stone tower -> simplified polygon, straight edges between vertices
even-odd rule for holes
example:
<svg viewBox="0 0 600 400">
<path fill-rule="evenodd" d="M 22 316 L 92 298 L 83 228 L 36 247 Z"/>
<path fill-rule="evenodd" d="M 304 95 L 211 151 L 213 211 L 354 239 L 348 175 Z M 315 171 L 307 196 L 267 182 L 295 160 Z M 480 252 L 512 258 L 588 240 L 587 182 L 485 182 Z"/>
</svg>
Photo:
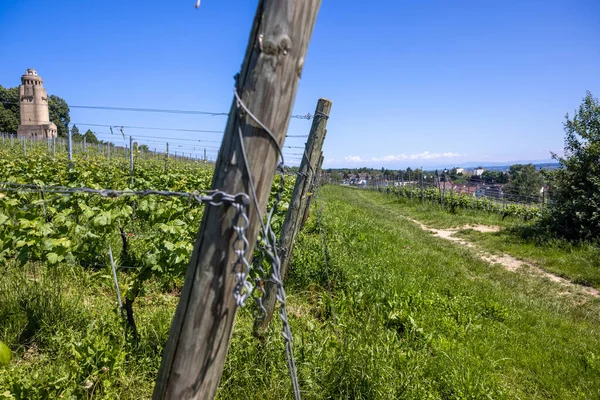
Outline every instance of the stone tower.
<svg viewBox="0 0 600 400">
<path fill-rule="evenodd" d="M 21 78 L 22 83 L 19 87 L 20 122 L 16 136 L 24 136 L 41 139 L 51 138 L 57 136 L 57 128 L 55 124 L 49 120 L 48 101 L 47 93 L 43 86 L 43 82 L 41 78 L 34 69 L 27 69 L 27 72 Z"/>
</svg>

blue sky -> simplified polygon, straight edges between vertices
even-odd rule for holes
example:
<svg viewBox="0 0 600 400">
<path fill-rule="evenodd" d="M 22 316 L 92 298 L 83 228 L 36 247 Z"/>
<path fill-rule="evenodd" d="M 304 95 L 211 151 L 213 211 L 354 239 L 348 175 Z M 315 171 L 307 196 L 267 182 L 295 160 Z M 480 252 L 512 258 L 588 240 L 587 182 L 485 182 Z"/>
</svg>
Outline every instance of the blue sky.
<svg viewBox="0 0 600 400">
<path fill-rule="evenodd" d="M 575 111 L 587 89 L 600 98 L 600 2 L 595 0 L 545 1 L 360 1 L 324 0 L 313 35 L 294 108 L 294 114 L 312 113 L 319 96 L 334 101 L 324 149 L 327 167 L 353 167 L 368 166 L 392 168 L 426 165 L 459 165 L 469 161 L 547 160 L 550 151 L 560 152 L 563 146 L 562 124 L 565 114 Z M 233 77 L 240 67 L 257 1 L 203 0 L 199 9 L 193 8 L 195 0 L 161 1 L 57 1 L 3 0 L 0 9 L 0 85 L 16 86 L 27 68 L 37 69 L 50 93 L 61 96 L 71 104 L 218 111 L 228 111 L 232 98 Z M 121 112 L 71 109 L 71 121 L 77 123 L 181 128 L 223 131 L 227 117 Z M 195 150 L 188 145 L 179 151 L 198 152 L 206 145 L 209 156 L 214 155 L 222 135 L 130 129 L 126 134 L 162 137 L 146 144 L 161 149 L 168 137 L 172 144 L 179 138 L 217 141 L 202 143 Z M 288 134 L 307 134 L 311 122 L 293 119 Z M 303 146 L 305 138 L 288 138 L 287 146 Z M 103 139 L 109 139 L 108 128 L 92 127 Z M 300 150 L 286 149 L 292 163 Z"/>
</svg>

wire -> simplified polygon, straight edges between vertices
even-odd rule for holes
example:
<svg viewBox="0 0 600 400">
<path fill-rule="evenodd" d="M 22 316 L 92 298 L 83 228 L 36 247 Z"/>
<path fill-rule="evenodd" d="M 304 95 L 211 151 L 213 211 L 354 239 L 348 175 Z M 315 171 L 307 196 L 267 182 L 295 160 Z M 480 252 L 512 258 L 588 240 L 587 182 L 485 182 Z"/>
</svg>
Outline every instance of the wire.
<svg viewBox="0 0 600 400">
<path fill-rule="evenodd" d="M 228 113 L 218 112 L 214 112 L 191 110 L 165 109 L 146 108 L 124 107 L 102 106 L 73 105 L 69 105 L 70 108 L 89 109 L 116 111 L 146 112 L 162 113 L 185 114 L 200 115 L 221 116 L 225 116 L 230 114 Z"/>
<path fill-rule="evenodd" d="M 90 126 L 107 127 L 112 128 L 135 129 L 159 130 L 166 131 L 179 131 L 186 132 L 209 133 L 218 133 L 223 134 L 223 131 L 207 130 L 186 129 L 178 128 L 167 128 L 147 127 L 133 126 L 115 125 L 95 124 L 77 123 L 73 123 L 73 125 Z"/>
<path fill-rule="evenodd" d="M 217 143 L 221 143 L 221 141 L 211 140 L 198 139 L 176 138 L 158 136 L 140 135 L 136 135 L 131 135 L 135 138 L 144 138 L 161 139 L 165 139 L 169 140 L 169 144 L 172 141 L 187 141 L 196 142 Z M 93 132 L 96 134 L 108 135 L 117 136 L 109 132 Z"/>
<path fill-rule="evenodd" d="M 222 116 L 228 116 L 230 112 L 214 112 L 194 110 L 167 109 L 147 108 L 127 107 L 105 106 L 75 105 L 68 105 L 69 108 L 80 109 L 90 109 L 99 110 L 118 111 L 139 112 L 162 113 L 180 114 L 197 115 Z M 309 112 L 305 115 L 292 115 L 290 118 L 311 120 L 312 116 Z M 21 104 L 18 102 L 2 102 L 2 104 L 19 105 Z"/>
<path fill-rule="evenodd" d="M 132 129 L 145 129 L 150 130 L 173 131 L 189 132 L 204 133 L 217 133 L 224 134 L 224 131 L 206 130 L 189 129 L 177 128 L 170 128 L 148 127 L 135 126 L 115 125 L 98 124 L 82 123 L 78 122 L 76 123 L 72 123 L 72 125 L 88 126 L 105 127 L 113 128 Z M 291 138 L 307 138 L 309 135 L 286 135 L 286 137 Z M 179 139 L 182 140 L 190 140 L 194 141 L 194 139 Z M 139 137 L 143 137 L 141 134 Z M 150 135 L 145 137 L 151 137 Z M 218 140 L 213 142 L 219 142 Z M 158 136 L 154 138 L 159 138 Z M 168 137 L 164 139 L 169 139 Z"/>
</svg>

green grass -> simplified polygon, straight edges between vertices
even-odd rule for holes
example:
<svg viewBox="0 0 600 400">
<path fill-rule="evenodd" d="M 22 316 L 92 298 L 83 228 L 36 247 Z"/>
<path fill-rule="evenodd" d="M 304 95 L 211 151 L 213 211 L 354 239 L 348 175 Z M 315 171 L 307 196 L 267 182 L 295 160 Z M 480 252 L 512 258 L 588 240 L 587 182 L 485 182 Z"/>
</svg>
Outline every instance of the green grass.
<svg viewBox="0 0 600 400">
<path fill-rule="evenodd" d="M 559 294 L 559 289 L 550 281 L 508 271 L 481 261 L 472 251 L 429 234 L 404 218 L 404 206 L 382 195 L 337 187 L 324 187 L 320 196 L 324 209 L 324 226 L 329 260 L 326 264 L 314 212 L 298 239 L 287 284 L 288 304 L 300 384 L 304 399 L 585 399 L 600 398 L 600 299 L 572 298 Z M 7 265 L 0 277 L 0 339 L 10 345 L 16 357 L 9 367 L 0 367 L 0 398 L 9 389 L 15 398 L 90 398 L 91 390 L 84 387 L 87 380 L 94 384 L 93 399 L 149 399 L 177 298 L 154 285 L 134 304 L 141 338 L 136 344 L 124 339 L 122 325 L 115 310 L 115 292 L 107 270 L 95 273 L 67 268 L 21 271 Z M 218 399 L 286 399 L 292 397 L 281 336 L 281 322 L 275 319 L 263 343 L 252 338 L 252 306 L 239 311 L 218 395 Z M 472 223 L 482 223 L 475 214 L 461 216 Z M 127 275 L 120 274 L 121 282 L 127 287 Z"/>
<path fill-rule="evenodd" d="M 468 225 L 483 225 L 498 226 L 502 228 L 499 232 L 480 232 L 470 229 L 465 229 L 458 232 L 454 236 L 465 238 L 485 250 L 496 254 L 505 253 L 517 258 L 534 263 L 543 269 L 576 283 L 600 289 L 600 248 L 590 244 L 572 244 L 562 240 L 554 239 L 543 241 L 528 239 L 521 233 L 533 222 L 527 222 L 515 217 L 508 217 L 502 220 L 502 214 L 473 210 L 467 210 L 457 209 L 455 214 L 444 211 L 437 205 L 423 204 L 417 199 L 412 201 L 383 193 L 368 191 L 368 196 L 381 203 L 389 205 L 402 214 L 422 222 L 426 225 L 433 228 L 459 228 Z"/>
<path fill-rule="evenodd" d="M 576 302 L 558 294 L 557 287 L 549 281 L 511 272 L 481 261 L 470 251 L 430 235 L 405 219 L 395 203 L 369 192 L 328 186 L 324 191 L 327 240 L 331 263 L 324 266 L 318 235 L 312 225 L 299 237 L 288 288 L 294 295 L 290 302 L 301 383 L 306 399 L 341 398 L 349 399 L 506 398 L 536 399 L 555 398 L 597 398 L 600 394 L 598 346 L 600 341 L 599 319 L 600 301 L 591 298 Z M 277 342 L 279 328 L 273 330 L 264 348 L 257 348 L 250 335 L 250 321 L 241 317 L 234 337 L 220 394 L 221 399 L 239 398 L 251 388 L 251 397 L 265 399 L 288 398 L 290 394 L 281 347 Z"/>
</svg>

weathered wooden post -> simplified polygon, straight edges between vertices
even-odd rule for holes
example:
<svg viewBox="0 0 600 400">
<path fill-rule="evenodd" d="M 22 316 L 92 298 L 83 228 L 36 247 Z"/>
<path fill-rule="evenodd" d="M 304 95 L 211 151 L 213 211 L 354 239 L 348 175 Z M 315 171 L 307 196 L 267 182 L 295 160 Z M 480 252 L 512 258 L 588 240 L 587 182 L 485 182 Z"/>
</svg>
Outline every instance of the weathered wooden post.
<svg viewBox="0 0 600 400">
<path fill-rule="evenodd" d="M 133 148 L 133 140 L 132 136 L 130 136 L 129 145 L 129 161 L 130 177 L 130 181 L 132 185 L 133 183 L 133 173 L 134 167 Z"/>
<path fill-rule="evenodd" d="M 437 187 L 439 194 L 440 207 L 443 203 L 442 202 L 442 196 L 441 183 L 439 175 L 437 168 L 436 171 Z"/>
<path fill-rule="evenodd" d="M 321 0 L 260 0 L 241 71 L 237 79 L 236 90 L 245 106 L 253 115 L 241 110 L 235 98 L 232 104 L 211 187 L 232 194 L 244 192 L 250 195 L 246 236 L 248 243 L 245 253 L 246 260 L 251 259 L 260 224 L 259 214 L 265 211 L 279 156 L 277 148 L 283 144 L 308 46 Z M 206 205 L 167 344 L 165 348 L 152 399 L 214 399 L 221 376 L 237 309 L 234 291 L 237 281 L 233 268 L 237 256 L 233 249 L 237 235 L 232 225 L 236 207 Z M 260 122 L 274 134 L 273 139 L 256 120 Z M 249 177 L 254 182 L 255 197 L 251 192 Z"/>
<path fill-rule="evenodd" d="M 305 205 L 302 211 L 303 216 L 300 227 L 300 230 L 302 230 L 310 214 L 310 212 L 312 201 L 316 193 L 314 193 L 316 180 L 318 179 L 320 169 L 323 162 L 323 152 L 321 151 L 319 159 L 318 166 L 315 170 L 312 178 L 309 190 L 310 194 Z M 326 135 L 327 130 L 325 130 Z"/>
<path fill-rule="evenodd" d="M 319 98 L 304 153 L 296 179 L 295 185 L 289 207 L 286 214 L 279 239 L 278 248 L 282 250 L 279 255 L 281 260 L 281 267 L 280 272 L 282 282 L 285 278 L 291 258 L 295 240 L 301 226 L 305 208 L 309 199 L 307 195 L 317 170 L 322 147 L 326 134 L 326 127 L 332 104 L 329 100 Z M 266 332 L 274 313 L 277 297 L 277 285 L 271 281 L 267 281 L 265 289 L 265 295 L 263 302 L 266 312 L 263 318 L 255 320 L 254 331 L 255 335 L 260 336 Z"/>
<path fill-rule="evenodd" d="M 72 133 L 68 126 L 67 125 L 66 131 L 67 129 L 68 141 L 67 145 L 68 147 L 68 159 L 69 169 L 70 171 L 73 167 L 73 163 L 72 160 L 73 156 L 72 147 Z"/>
<path fill-rule="evenodd" d="M 169 153 L 169 144 L 167 141 L 166 145 L 165 162 L 165 171 L 168 172 Z"/>
<path fill-rule="evenodd" d="M 445 202 L 445 193 L 447 177 L 446 175 L 446 171 L 444 170 L 442 173 L 443 182 L 441 198 L 441 204 L 442 210 L 444 210 Z"/>
<path fill-rule="evenodd" d="M 410 190 L 410 199 L 412 205 L 413 195 L 413 184 L 411 180 L 411 172 L 409 169 L 408 174 L 408 182 Z"/>
<path fill-rule="evenodd" d="M 420 176 L 420 180 L 421 198 L 421 204 L 425 203 L 424 202 L 424 194 L 423 177 L 423 166 L 421 167 Z"/>
</svg>

